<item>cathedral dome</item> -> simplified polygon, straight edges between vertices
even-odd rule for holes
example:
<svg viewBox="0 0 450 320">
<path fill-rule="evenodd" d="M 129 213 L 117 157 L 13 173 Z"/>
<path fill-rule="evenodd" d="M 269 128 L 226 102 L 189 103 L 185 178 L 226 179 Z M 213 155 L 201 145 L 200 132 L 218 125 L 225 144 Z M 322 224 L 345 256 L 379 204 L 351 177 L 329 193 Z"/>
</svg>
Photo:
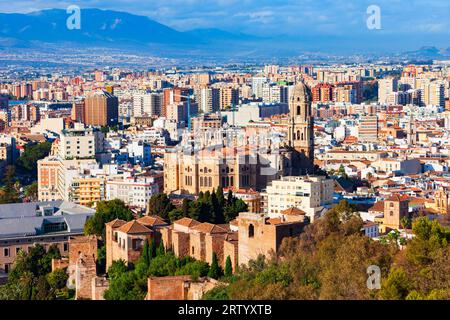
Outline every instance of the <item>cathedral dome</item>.
<svg viewBox="0 0 450 320">
<path fill-rule="evenodd" d="M 306 85 L 303 81 L 301 81 L 294 86 L 291 96 L 290 101 L 291 103 L 306 102 L 310 102 L 312 101 L 311 96 L 311 91 Z"/>
</svg>

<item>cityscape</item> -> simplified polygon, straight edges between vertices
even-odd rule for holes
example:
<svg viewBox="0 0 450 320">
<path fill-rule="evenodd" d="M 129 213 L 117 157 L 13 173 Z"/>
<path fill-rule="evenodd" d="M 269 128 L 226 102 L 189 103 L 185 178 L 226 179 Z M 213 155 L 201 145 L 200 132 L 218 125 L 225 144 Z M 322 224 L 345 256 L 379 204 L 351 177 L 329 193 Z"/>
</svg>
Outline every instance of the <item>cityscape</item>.
<svg viewBox="0 0 450 320">
<path fill-rule="evenodd" d="M 290 1 L 275 8 L 265 2 L 254 15 L 237 12 L 236 2 L 213 2 L 195 14 L 189 12 L 201 2 L 175 1 L 175 5 L 186 5 L 191 21 L 171 5 L 144 4 L 140 9 L 137 1 L 131 1 L 127 11 L 124 0 L 93 10 L 94 0 L 58 4 L 53 1 L 18 1 L 14 8 L 0 7 L 0 300 L 201 300 L 206 303 L 212 300 L 450 300 L 450 51 L 446 22 L 422 28 L 429 20 L 419 18 L 409 34 L 401 18 L 394 33 L 391 19 L 399 4 L 355 4 L 350 11 L 340 0 L 317 16 L 313 6 L 308 13 L 329 27 L 311 26 L 279 16 Z M 361 15 L 334 31 L 328 15 L 333 10 Z M 303 27 L 310 32 L 297 39 L 293 29 L 280 37 L 272 26 L 277 16 L 281 26 Z M 213 309 L 191 309 L 188 304 L 178 314 L 212 316 Z M 450 4 L 433 0 L 426 12 L 443 8 L 449 13 Z M 364 30 L 354 32 L 351 44 L 347 29 L 361 25 Z M 425 10 L 419 1 L 406 11 Z M 258 311 L 268 316 L 269 304 Z M 433 17 L 445 19 L 441 11 Z M 236 13 L 227 18 L 230 8 Z M 239 314 L 249 314 L 245 307 Z"/>
</svg>

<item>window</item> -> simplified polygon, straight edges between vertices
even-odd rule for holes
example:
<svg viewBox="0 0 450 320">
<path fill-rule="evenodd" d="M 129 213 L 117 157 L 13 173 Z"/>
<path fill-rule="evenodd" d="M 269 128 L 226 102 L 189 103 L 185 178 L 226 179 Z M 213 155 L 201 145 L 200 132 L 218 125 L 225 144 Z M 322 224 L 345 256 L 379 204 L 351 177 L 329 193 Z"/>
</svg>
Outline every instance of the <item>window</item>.
<svg viewBox="0 0 450 320">
<path fill-rule="evenodd" d="M 20 247 L 16 247 L 16 256 L 21 250 L 21 248 Z"/>
<path fill-rule="evenodd" d="M 64 243 L 63 246 L 64 253 L 65 252 L 69 251 L 68 250 L 68 243 Z"/>
<path fill-rule="evenodd" d="M 190 254 L 194 254 L 195 252 L 195 248 L 193 245 L 192 248 L 191 252 L 193 252 Z"/>
<path fill-rule="evenodd" d="M 250 223 L 248 230 L 248 236 L 249 238 L 253 238 L 254 236 L 254 226 L 251 224 Z"/>
<path fill-rule="evenodd" d="M 9 248 L 4 248 L 4 255 L 5 257 L 9 257 L 10 253 Z"/>
</svg>

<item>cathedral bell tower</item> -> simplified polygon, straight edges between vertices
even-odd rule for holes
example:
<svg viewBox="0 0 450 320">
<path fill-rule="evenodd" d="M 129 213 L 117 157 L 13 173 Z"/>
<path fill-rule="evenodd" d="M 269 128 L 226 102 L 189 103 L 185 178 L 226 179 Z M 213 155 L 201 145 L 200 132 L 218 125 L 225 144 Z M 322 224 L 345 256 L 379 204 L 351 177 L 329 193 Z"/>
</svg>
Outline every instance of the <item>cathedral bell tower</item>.
<svg viewBox="0 0 450 320">
<path fill-rule="evenodd" d="M 314 155 L 314 133 L 313 129 L 314 125 L 314 119 L 312 115 L 312 110 L 311 105 L 312 101 L 310 89 L 302 82 L 296 84 L 290 97 L 289 103 L 290 113 L 288 138 L 290 147 L 293 148 L 300 157 L 298 161 L 303 163 L 296 163 L 295 166 L 301 169 L 306 169 L 301 171 L 309 170 L 313 167 Z"/>
</svg>

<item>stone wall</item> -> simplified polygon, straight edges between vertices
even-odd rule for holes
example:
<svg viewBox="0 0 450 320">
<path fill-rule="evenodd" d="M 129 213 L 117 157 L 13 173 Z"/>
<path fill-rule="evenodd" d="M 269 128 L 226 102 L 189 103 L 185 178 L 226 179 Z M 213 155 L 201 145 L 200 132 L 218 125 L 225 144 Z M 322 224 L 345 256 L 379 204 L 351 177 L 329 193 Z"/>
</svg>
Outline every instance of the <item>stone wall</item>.
<svg viewBox="0 0 450 320">
<path fill-rule="evenodd" d="M 104 292 L 108 289 L 109 285 L 109 280 L 105 278 L 107 277 L 99 277 L 97 276 L 92 279 L 92 287 L 91 285 L 92 292 L 91 294 L 92 300 L 105 300 L 104 297 Z"/>
<path fill-rule="evenodd" d="M 150 277 L 148 280 L 148 291 L 146 300 L 200 300 L 205 293 L 215 287 L 218 283 L 216 280 L 208 278 L 202 278 L 197 281 L 193 281 L 190 276 L 173 276 L 171 277 Z"/>
<path fill-rule="evenodd" d="M 92 299 L 92 283 L 96 275 L 96 262 L 93 256 L 85 256 L 81 253 L 76 265 L 75 276 L 76 291 L 75 300 L 81 300 Z"/>
</svg>

